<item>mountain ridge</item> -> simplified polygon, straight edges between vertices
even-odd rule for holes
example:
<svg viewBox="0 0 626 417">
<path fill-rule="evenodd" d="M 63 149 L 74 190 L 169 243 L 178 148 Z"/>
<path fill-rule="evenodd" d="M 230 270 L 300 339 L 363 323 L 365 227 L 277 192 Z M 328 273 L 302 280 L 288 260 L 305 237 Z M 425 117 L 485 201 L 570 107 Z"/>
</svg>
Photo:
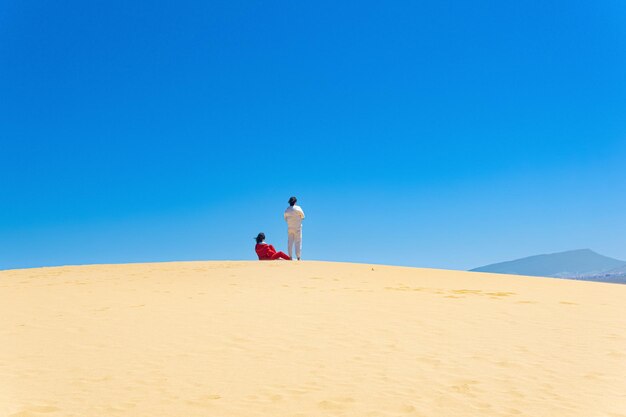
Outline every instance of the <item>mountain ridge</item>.
<svg viewBox="0 0 626 417">
<path fill-rule="evenodd" d="M 626 283 L 626 262 L 599 254 L 590 249 L 578 249 L 568 251 L 536 255 L 487 265 L 469 270 L 475 272 L 485 272 L 518 275 L 551 277 L 604 282 Z"/>
</svg>

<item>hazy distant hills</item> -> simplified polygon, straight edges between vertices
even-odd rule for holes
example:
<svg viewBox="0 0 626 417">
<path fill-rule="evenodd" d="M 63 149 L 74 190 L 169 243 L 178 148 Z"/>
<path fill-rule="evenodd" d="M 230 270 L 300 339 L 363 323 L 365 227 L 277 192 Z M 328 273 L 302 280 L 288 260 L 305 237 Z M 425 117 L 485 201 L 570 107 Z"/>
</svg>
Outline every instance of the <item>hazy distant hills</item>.
<svg viewBox="0 0 626 417">
<path fill-rule="evenodd" d="M 470 271 L 522 275 L 566 278 L 593 281 L 621 283 L 626 284 L 626 262 L 601 255 L 588 249 L 582 249 L 556 253 L 532 256 L 510 261 L 492 264 L 473 269 Z"/>
</svg>

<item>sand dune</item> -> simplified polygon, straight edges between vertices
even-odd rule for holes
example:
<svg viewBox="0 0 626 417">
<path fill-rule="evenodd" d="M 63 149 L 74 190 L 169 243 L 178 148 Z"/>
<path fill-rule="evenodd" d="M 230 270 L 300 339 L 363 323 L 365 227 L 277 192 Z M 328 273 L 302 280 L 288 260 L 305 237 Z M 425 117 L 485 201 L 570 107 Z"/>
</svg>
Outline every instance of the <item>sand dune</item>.
<svg viewBox="0 0 626 417">
<path fill-rule="evenodd" d="M 27 417 L 170 416 L 174 417 L 283 416 L 569 416 L 626 416 L 626 286 L 575 281 L 370 265 L 312 262 L 191 262 L 48 268 L 0 271 L 0 416 Z"/>
</svg>

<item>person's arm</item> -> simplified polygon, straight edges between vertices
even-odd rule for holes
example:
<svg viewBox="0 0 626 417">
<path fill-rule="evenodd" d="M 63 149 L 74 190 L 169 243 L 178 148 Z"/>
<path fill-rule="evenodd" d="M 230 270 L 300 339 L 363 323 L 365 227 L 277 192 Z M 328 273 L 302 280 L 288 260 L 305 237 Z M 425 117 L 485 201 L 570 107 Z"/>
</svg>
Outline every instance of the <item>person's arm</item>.
<svg viewBox="0 0 626 417">
<path fill-rule="evenodd" d="M 262 260 L 264 255 L 263 251 L 262 246 L 257 244 L 255 248 L 255 251 L 260 261 L 261 260 Z"/>
<path fill-rule="evenodd" d="M 305 217 L 305 215 L 302 209 L 300 209 L 299 212 L 302 219 L 306 218 Z"/>
</svg>

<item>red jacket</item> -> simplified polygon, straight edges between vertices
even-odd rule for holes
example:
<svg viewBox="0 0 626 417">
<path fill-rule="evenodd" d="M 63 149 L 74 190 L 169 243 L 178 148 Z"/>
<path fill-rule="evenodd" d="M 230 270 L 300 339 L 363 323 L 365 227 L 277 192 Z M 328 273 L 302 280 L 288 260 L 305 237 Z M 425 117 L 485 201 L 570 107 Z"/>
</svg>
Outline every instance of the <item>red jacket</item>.
<svg viewBox="0 0 626 417">
<path fill-rule="evenodd" d="M 255 249 L 256 252 L 258 256 L 259 260 L 271 260 L 272 256 L 277 253 L 275 249 L 272 245 L 264 243 L 260 243 L 262 244 L 256 244 Z"/>
</svg>

